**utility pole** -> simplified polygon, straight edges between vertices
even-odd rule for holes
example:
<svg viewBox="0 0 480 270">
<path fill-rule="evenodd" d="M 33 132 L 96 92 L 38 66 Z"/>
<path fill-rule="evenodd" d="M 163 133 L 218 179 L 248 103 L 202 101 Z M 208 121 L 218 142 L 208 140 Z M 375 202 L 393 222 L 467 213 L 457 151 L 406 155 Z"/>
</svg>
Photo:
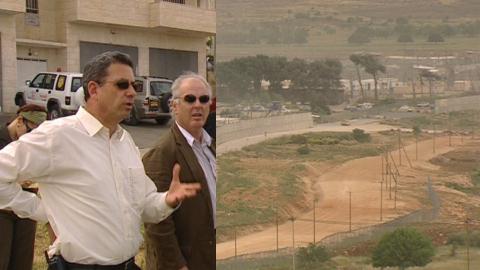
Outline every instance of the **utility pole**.
<svg viewBox="0 0 480 270">
<path fill-rule="evenodd" d="M 396 209 L 397 195 L 397 181 L 395 181 L 394 194 L 394 209 Z"/>
<path fill-rule="evenodd" d="M 313 244 L 317 243 L 316 242 L 316 212 L 315 214 L 316 210 L 316 203 L 317 199 L 314 199 L 313 204 Z"/>
<path fill-rule="evenodd" d="M 235 246 L 235 260 L 237 257 L 237 234 L 236 227 L 234 227 L 234 238 L 235 242 L 234 240 Z"/>
<path fill-rule="evenodd" d="M 433 125 L 433 152 L 435 155 L 435 143 L 436 131 L 436 127 L 437 126 Z"/>
<path fill-rule="evenodd" d="M 349 232 L 353 231 L 352 230 L 352 211 L 351 196 L 351 191 L 349 191 Z"/>
<path fill-rule="evenodd" d="M 380 221 L 384 220 L 383 219 L 383 181 L 381 182 L 380 195 Z"/>
<path fill-rule="evenodd" d="M 448 112 L 448 128 L 449 142 L 449 146 L 452 146 L 451 141 L 451 133 L 452 133 L 451 129 L 451 125 L 450 112 Z"/>
<path fill-rule="evenodd" d="M 416 159 L 418 162 L 418 134 L 415 134 L 415 145 Z"/>
<path fill-rule="evenodd" d="M 400 129 L 398 129 L 398 148 L 399 162 L 399 166 L 403 165 L 402 164 L 401 153 L 401 138 Z"/>
<path fill-rule="evenodd" d="M 292 245 L 293 249 L 292 264 L 292 268 L 293 270 L 297 269 L 295 267 L 295 237 L 294 222 L 294 218 L 293 216 L 291 217 L 292 223 Z"/>
<path fill-rule="evenodd" d="M 278 213 L 278 208 L 276 208 L 276 250 L 278 254 L 279 248 L 279 230 Z"/>
<path fill-rule="evenodd" d="M 469 220 L 468 215 L 465 221 L 466 233 L 466 239 L 467 263 L 467 270 L 471 269 L 470 268 L 470 243 L 469 226 Z"/>
</svg>

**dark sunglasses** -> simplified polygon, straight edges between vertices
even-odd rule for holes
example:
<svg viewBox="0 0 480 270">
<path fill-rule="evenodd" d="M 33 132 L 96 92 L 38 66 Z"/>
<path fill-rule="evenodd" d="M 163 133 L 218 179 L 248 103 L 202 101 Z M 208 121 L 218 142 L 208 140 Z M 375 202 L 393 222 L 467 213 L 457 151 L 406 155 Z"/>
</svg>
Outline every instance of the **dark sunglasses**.
<svg viewBox="0 0 480 270">
<path fill-rule="evenodd" d="M 192 104 L 196 102 L 197 98 L 195 95 L 190 94 L 183 96 L 183 100 L 188 103 Z M 209 102 L 210 98 L 208 95 L 203 95 L 199 97 L 198 98 L 199 102 L 203 104 L 205 104 Z"/>
<path fill-rule="evenodd" d="M 140 84 L 135 81 L 129 82 L 131 81 L 120 79 L 122 80 L 114 81 L 104 81 L 106 82 L 110 82 L 114 84 L 115 86 L 121 90 L 126 90 L 128 89 L 130 85 L 137 91 L 140 86 Z"/>
</svg>

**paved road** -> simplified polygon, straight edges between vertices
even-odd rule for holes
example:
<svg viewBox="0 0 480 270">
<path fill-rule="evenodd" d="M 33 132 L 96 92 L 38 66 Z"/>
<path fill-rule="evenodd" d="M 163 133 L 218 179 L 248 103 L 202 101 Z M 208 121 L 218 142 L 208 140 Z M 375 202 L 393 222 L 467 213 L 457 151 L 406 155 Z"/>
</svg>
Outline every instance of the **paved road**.
<svg viewBox="0 0 480 270">
<path fill-rule="evenodd" d="M 134 126 L 122 125 L 132 136 L 135 142 L 140 149 L 141 153 L 144 154 L 150 148 L 155 145 L 155 144 L 162 135 L 169 130 L 171 121 L 166 125 L 161 125 L 157 124 L 154 120 L 144 120 L 138 124 L 140 125 Z"/>
</svg>

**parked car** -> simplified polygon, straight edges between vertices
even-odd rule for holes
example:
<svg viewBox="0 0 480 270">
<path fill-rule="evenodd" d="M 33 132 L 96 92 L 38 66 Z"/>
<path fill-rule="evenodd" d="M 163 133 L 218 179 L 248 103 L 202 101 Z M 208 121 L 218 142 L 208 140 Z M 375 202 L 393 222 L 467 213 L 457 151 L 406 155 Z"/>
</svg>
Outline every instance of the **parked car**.
<svg viewBox="0 0 480 270">
<path fill-rule="evenodd" d="M 170 110 L 170 102 L 172 97 L 171 90 L 172 81 L 163 77 L 143 76 L 135 77 L 136 83 L 138 86 L 136 90 L 137 94 L 135 99 L 134 106 L 130 114 L 129 118 L 125 119 L 124 122 L 129 125 L 137 125 L 141 119 L 155 119 L 158 124 L 166 124 L 171 119 Z"/>
<path fill-rule="evenodd" d="M 46 108 L 49 119 L 54 119 L 59 117 L 76 113 L 78 109 L 84 102 L 84 94 L 82 86 L 82 73 L 54 72 L 43 72 L 36 75 L 32 81 L 26 81 L 27 87 L 24 91 L 17 92 L 15 99 L 15 103 L 18 107 L 27 104 L 34 104 Z M 131 125 L 136 125 L 142 119 L 155 119 L 158 124 L 165 124 L 171 119 L 170 112 L 169 103 L 171 99 L 171 87 L 172 81 L 161 77 L 152 77 L 143 76 L 135 78 L 137 86 L 135 90 L 137 94 L 131 114 L 124 122 Z"/>
<path fill-rule="evenodd" d="M 342 120 L 340 124 L 343 126 L 350 126 L 350 124 L 351 124 L 349 120 L 343 120 L 343 122 Z"/>
<path fill-rule="evenodd" d="M 407 105 L 405 105 L 401 106 L 398 110 L 400 112 L 412 112 L 414 111 L 413 108 Z"/>
<path fill-rule="evenodd" d="M 73 103 L 73 97 L 75 93 L 82 84 L 82 73 L 54 72 L 43 72 L 36 75 L 31 81 L 27 79 L 25 90 L 17 92 L 15 96 L 15 104 L 18 106 L 22 106 L 26 104 L 34 104 L 42 107 L 46 109 L 48 113 L 48 119 L 54 119 L 66 115 L 74 114 L 78 108 L 78 104 Z"/>
</svg>

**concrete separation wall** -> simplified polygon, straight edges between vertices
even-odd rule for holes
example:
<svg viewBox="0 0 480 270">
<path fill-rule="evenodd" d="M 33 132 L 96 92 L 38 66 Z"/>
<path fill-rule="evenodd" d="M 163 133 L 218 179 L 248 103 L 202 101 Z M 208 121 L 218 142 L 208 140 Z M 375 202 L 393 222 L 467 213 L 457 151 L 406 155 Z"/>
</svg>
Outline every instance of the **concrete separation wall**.
<svg viewBox="0 0 480 270">
<path fill-rule="evenodd" d="M 217 144 L 221 144 L 233 140 L 258 135 L 265 134 L 263 133 L 279 132 L 313 127 L 313 121 L 311 113 L 301 113 L 299 114 L 292 114 L 265 118 L 261 118 L 246 120 L 222 126 L 217 128 Z"/>
<path fill-rule="evenodd" d="M 456 98 L 444 99 L 439 99 L 435 101 L 435 113 L 446 113 L 454 111 L 468 110 L 471 109 L 471 110 L 478 109 L 478 107 L 480 103 L 480 95 L 475 95 L 477 96 L 468 96 Z"/>
</svg>

